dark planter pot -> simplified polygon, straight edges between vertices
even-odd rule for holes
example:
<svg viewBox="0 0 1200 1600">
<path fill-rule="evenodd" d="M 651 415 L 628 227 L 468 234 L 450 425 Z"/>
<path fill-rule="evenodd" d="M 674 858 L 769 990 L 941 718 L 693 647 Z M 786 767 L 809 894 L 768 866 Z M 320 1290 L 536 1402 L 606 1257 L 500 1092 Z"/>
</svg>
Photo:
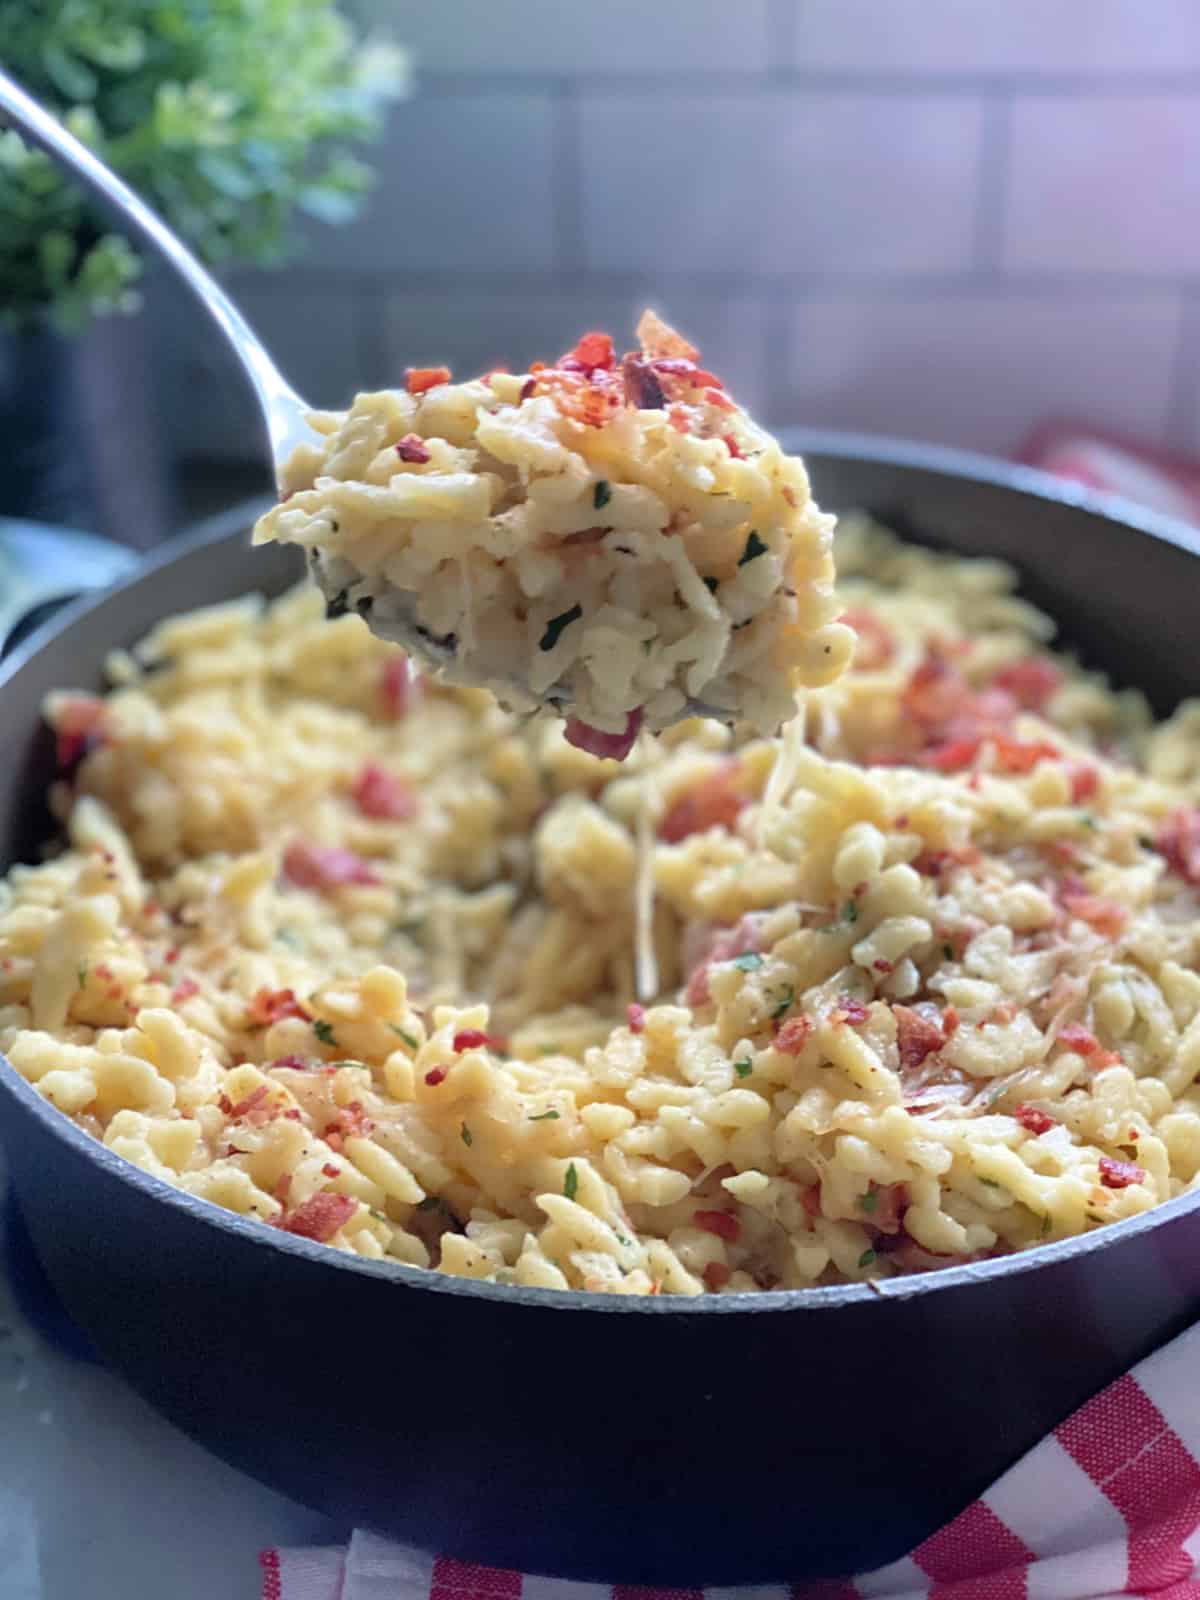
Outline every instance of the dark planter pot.
<svg viewBox="0 0 1200 1600">
<path fill-rule="evenodd" d="M 0 516 L 90 530 L 143 550 L 166 538 L 172 527 L 170 480 L 156 425 L 157 414 L 145 326 L 142 317 L 116 317 L 100 320 L 79 336 L 66 337 L 45 326 L 19 333 L 0 333 L 0 435 L 6 443 L 0 458 Z"/>
</svg>

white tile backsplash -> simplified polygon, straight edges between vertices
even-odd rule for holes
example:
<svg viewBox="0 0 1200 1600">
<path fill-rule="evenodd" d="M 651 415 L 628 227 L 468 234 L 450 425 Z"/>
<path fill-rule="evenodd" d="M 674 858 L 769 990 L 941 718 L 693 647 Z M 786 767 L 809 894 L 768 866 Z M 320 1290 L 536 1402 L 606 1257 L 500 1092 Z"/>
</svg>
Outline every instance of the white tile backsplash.
<svg viewBox="0 0 1200 1600">
<path fill-rule="evenodd" d="M 1200 67 L 1200 9 L 1195 0 L 777 0 L 781 7 L 792 11 L 793 66 L 806 71 L 979 73 L 1078 74 L 1148 70 L 1194 70 Z"/>
<path fill-rule="evenodd" d="M 347 229 L 305 228 L 313 248 L 294 271 L 241 277 L 249 306 L 299 387 L 332 404 L 411 365 L 448 360 L 459 371 L 559 352 L 587 325 L 608 325 L 622 342 L 644 302 L 675 316 L 750 404 L 772 419 L 865 427 L 1003 451 L 1048 411 L 1119 425 L 1154 442 L 1200 447 L 1193 362 L 1200 364 L 1200 312 L 1180 331 L 1175 309 L 1200 278 L 1200 0 L 614 0 L 590 9 L 561 0 L 442 0 L 422 6 L 345 0 L 363 19 L 383 22 L 417 57 L 417 94 L 393 111 L 385 140 L 372 153 L 380 184 L 363 218 Z M 249 457 L 260 450 L 251 403 L 207 333 L 180 304 L 156 320 L 166 415 L 177 449 Z"/>
<path fill-rule="evenodd" d="M 1054 297 L 935 294 L 864 301 L 845 297 L 813 297 L 791 308 L 784 383 L 775 422 L 883 433 L 998 453 L 1016 450 L 1035 421 L 1057 417 L 1088 420 L 1150 439 L 1161 439 L 1167 422 L 1172 362 L 1179 329 L 1182 302 L 1176 293 L 1091 294 Z"/>
<path fill-rule="evenodd" d="M 768 65 L 767 0 L 675 0 L 605 0 L 604 5 L 586 6 L 564 0 L 437 0 L 431 4 L 405 6 L 401 15 L 393 11 L 390 25 L 414 54 L 417 70 L 498 73 L 629 73 L 708 70 L 739 71 L 761 70 Z"/>
<path fill-rule="evenodd" d="M 548 93 L 423 94 L 392 109 L 383 146 L 376 155 L 377 184 L 361 217 L 347 228 L 311 230 L 314 242 L 304 265 L 361 273 L 467 271 L 540 271 L 551 266 L 554 254 L 553 161 L 554 100 Z"/>
<path fill-rule="evenodd" d="M 1022 99 L 1013 108 L 1010 183 L 1005 232 L 1005 265 L 1016 270 L 1166 274 L 1200 271 L 1200 102 L 1195 95 L 1103 95 L 1088 99 L 1051 97 Z"/>
<path fill-rule="evenodd" d="M 607 271 L 757 274 L 767 278 L 800 273 L 908 273 L 959 269 L 969 263 L 982 125 L 981 105 L 952 98 L 882 95 L 759 93 L 653 96 L 590 93 L 581 104 L 581 210 L 585 266 Z"/>
</svg>

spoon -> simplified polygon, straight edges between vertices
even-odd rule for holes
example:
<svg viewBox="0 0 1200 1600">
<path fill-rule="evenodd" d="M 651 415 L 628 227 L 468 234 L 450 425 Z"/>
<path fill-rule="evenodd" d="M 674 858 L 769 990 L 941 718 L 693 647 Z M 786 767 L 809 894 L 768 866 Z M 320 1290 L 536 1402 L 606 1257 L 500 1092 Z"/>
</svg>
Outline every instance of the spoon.
<svg viewBox="0 0 1200 1600">
<path fill-rule="evenodd" d="M 233 300 L 158 214 L 139 195 L 8 75 L 0 70 L 0 122 L 7 121 L 79 181 L 125 230 L 133 234 L 168 266 L 215 325 L 252 386 L 263 419 L 280 490 L 280 470 L 295 448 L 316 438 L 306 419 L 313 408 L 293 390 Z M 436 667 L 448 665 L 454 659 L 454 640 L 435 640 L 413 615 L 414 598 L 399 590 L 347 602 L 347 596 L 362 576 L 343 559 L 315 556 L 310 565 L 332 615 L 356 608 L 378 636 L 395 642 Z M 692 699 L 684 714 L 732 720 L 735 712 Z M 542 698 L 560 711 L 571 702 L 571 691 L 553 684 Z M 514 683 L 513 690 L 529 699 L 528 688 Z"/>
</svg>

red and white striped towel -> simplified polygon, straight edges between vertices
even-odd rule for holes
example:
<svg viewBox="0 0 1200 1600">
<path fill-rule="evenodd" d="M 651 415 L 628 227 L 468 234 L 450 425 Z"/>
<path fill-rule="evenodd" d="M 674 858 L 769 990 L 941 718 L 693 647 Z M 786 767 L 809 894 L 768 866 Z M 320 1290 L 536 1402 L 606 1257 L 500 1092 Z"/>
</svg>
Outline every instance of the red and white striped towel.
<svg viewBox="0 0 1200 1600">
<path fill-rule="evenodd" d="M 1164 1600 L 1200 1600 L 1200 1323 L 1084 1405 L 953 1521 L 896 1564 L 849 1580 L 745 1590 L 745 1600 L 1105 1600 L 1132 1595 Z M 263 1600 L 714 1600 L 718 1592 L 566 1584 L 418 1553 L 368 1533 L 356 1532 L 347 1548 L 298 1550 L 272 1549 L 262 1552 Z M 738 1600 L 739 1591 L 724 1589 L 719 1600 Z"/>
</svg>

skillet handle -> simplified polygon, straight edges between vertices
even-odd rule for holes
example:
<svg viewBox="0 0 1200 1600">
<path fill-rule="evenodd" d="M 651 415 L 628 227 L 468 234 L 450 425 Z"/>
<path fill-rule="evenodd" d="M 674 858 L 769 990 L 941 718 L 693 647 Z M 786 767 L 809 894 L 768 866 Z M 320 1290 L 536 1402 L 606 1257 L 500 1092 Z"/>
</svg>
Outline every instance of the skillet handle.
<svg viewBox="0 0 1200 1600">
<path fill-rule="evenodd" d="M 0 518 L 0 657 L 4 656 L 62 605 L 90 591 L 103 589 L 128 574 L 139 560 L 135 552 L 112 541 L 79 531 L 20 520 Z"/>
</svg>

